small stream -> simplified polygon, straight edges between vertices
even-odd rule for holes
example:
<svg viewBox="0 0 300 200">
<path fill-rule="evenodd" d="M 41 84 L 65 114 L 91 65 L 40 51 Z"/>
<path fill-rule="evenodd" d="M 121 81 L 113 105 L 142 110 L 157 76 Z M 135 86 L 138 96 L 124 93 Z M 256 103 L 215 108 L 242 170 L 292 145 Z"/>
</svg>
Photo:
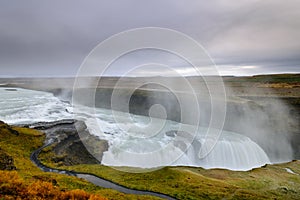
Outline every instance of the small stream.
<svg viewBox="0 0 300 200">
<path fill-rule="evenodd" d="M 132 189 L 126 187 L 113 182 L 99 177 L 95 175 L 86 173 L 81 173 L 72 171 L 56 169 L 48 167 L 43 164 L 39 161 L 38 156 L 43 149 L 49 146 L 55 142 L 53 140 L 48 142 L 44 145 L 33 152 L 30 157 L 31 161 L 36 165 L 42 170 L 46 172 L 51 172 L 73 176 L 75 176 L 86 180 L 96 185 L 104 188 L 113 189 L 123 193 L 129 194 L 142 195 L 149 195 L 159 197 L 164 199 L 175 200 L 175 198 L 169 196 L 161 193 L 155 192 L 147 191 Z"/>
</svg>

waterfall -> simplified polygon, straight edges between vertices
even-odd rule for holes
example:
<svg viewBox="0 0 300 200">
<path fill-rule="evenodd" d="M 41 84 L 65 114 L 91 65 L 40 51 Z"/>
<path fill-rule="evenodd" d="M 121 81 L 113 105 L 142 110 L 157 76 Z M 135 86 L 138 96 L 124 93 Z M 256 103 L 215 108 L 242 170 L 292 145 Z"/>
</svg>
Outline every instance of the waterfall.
<svg viewBox="0 0 300 200">
<path fill-rule="evenodd" d="M 208 155 L 203 158 L 199 158 L 198 153 L 205 139 L 202 133 L 201 133 L 196 137 L 191 145 L 185 151 L 178 146 L 178 144 L 171 142 L 166 145 L 156 143 L 152 143 L 146 140 L 128 140 L 125 145 L 123 142 L 121 147 L 118 145 L 110 147 L 109 151 L 104 153 L 102 163 L 106 165 L 115 166 L 127 166 L 145 168 L 153 168 L 163 166 L 189 166 L 202 167 L 207 169 L 216 168 L 220 168 L 243 171 L 263 166 L 264 165 L 270 163 L 270 161 L 263 149 L 250 139 L 248 137 L 235 133 L 227 131 L 222 131 L 221 137 L 220 137 L 212 151 L 208 153 Z M 204 131 L 205 129 L 201 127 L 200 131 Z M 149 151 L 149 147 L 152 147 L 152 151 Z"/>
<path fill-rule="evenodd" d="M 189 132 L 192 128 L 187 125 L 168 120 L 164 121 L 165 125 L 158 133 L 150 137 L 143 138 L 135 137 L 139 135 L 141 129 L 130 129 L 130 124 L 119 124 L 122 122 L 115 122 L 111 110 L 99 108 L 89 108 L 83 106 L 82 113 L 78 113 L 76 116 L 85 121 L 90 133 L 108 141 L 109 143 L 109 150 L 103 154 L 102 164 L 112 166 L 127 166 L 145 168 L 150 168 L 162 166 L 196 166 L 206 168 L 224 168 L 234 170 L 247 170 L 270 163 L 268 157 L 261 147 L 247 137 L 239 134 L 223 130 L 213 149 L 208 155 L 200 159 L 198 155 L 201 148 L 206 148 L 202 145 L 206 139 L 210 139 L 204 136 L 208 128 L 200 127 L 191 145 L 186 141 L 191 141 L 188 134 L 178 134 L 172 130 L 177 130 L 181 125 L 185 131 Z M 67 119 L 74 116 L 67 111 L 72 109 L 69 104 L 64 103 L 50 93 L 23 89 L 5 88 L 0 88 L 0 119 L 12 124 L 31 123 L 41 121 L 53 121 L 63 119 Z M 131 114 L 132 118 L 138 126 L 143 127 L 149 123 L 149 117 Z M 128 113 L 114 112 L 120 119 L 128 117 Z M 95 118 L 91 113 L 95 110 Z M 157 123 L 160 123 L 160 119 L 156 119 Z"/>
</svg>

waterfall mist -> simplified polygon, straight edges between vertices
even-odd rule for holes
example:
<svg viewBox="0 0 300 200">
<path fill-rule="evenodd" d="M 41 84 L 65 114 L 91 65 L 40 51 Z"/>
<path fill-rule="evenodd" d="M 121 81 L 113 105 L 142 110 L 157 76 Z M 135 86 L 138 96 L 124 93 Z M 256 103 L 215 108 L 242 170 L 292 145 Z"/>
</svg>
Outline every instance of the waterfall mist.
<svg viewBox="0 0 300 200">
<path fill-rule="evenodd" d="M 270 89 L 264 89 L 260 88 L 258 92 L 253 88 L 247 90 L 248 96 L 237 97 L 232 88 L 227 88 L 227 92 L 228 98 L 226 119 L 224 129 L 231 130 L 240 133 L 249 137 L 262 147 L 269 157 L 271 162 L 274 163 L 290 161 L 295 158 L 291 143 L 292 136 L 297 130 L 297 121 L 291 114 L 291 105 L 286 104 L 283 100 L 275 96 L 268 96 L 267 94 L 271 93 Z M 264 95 L 256 95 L 260 93 Z"/>
<path fill-rule="evenodd" d="M 271 163 L 277 163 L 290 161 L 295 159 L 295 151 L 292 146 L 293 134 L 297 132 L 299 126 L 297 121 L 291 114 L 291 106 L 275 95 L 269 96 L 274 93 L 269 88 L 260 88 L 256 91 L 256 87 L 248 88 L 244 86 L 249 94 L 241 95 L 236 92 L 236 88 L 232 88 L 227 85 L 226 90 L 226 103 L 227 109 L 225 121 L 223 129 L 226 131 L 232 131 L 248 137 L 261 147 L 266 153 L 269 158 Z M 147 115 L 147 111 L 152 105 L 161 104 L 166 110 L 167 118 L 176 121 L 180 121 L 181 108 L 175 97 L 181 96 L 186 104 L 190 104 L 190 94 L 184 93 L 180 83 L 176 79 L 168 78 L 168 81 L 172 81 L 178 90 L 177 96 L 164 89 L 152 84 L 144 86 L 145 91 L 143 91 L 147 98 L 143 97 L 136 100 L 134 96 L 131 100 L 131 111 L 136 114 Z M 211 116 L 211 103 L 208 98 L 209 92 L 204 82 L 193 80 L 197 78 L 188 77 L 191 84 L 197 84 L 198 94 L 198 101 L 200 112 L 200 117 L 199 126 L 206 127 L 209 125 Z M 189 109 L 188 114 L 194 111 Z M 154 88 L 158 91 L 150 90 Z M 189 121 L 184 121 L 184 123 L 189 123 Z M 138 106 L 134 104 L 138 102 Z M 139 92 L 136 92 L 137 97 Z"/>
<path fill-rule="evenodd" d="M 120 90 L 123 98 L 129 98 L 128 109 L 131 114 L 161 118 L 165 116 L 163 112 L 158 112 L 161 107 L 165 109 L 166 119 L 187 124 L 196 124 L 192 120 L 197 117 L 197 112 L 192 105 L 199 104 L 199 127 L 208 127 L 211 119 L 211 105 L 209 93 L 216 90 L 208 90 L 203 79 L 196 77 L 187 77 L 190 84 L 194 88 L 197 95 L 197 102 L 190 101 L 193 96 L 187 92 L 187 86 L 181 83 L 181 80 L 176 77 L 163 77 L 123 78 L 121 82 L 121 88 L 115 88 L 116 82 L 120 79 L 116 77 L 102 77 L 101 79 L 87 77 L 83 78 L 78 78 L 79 86 L 80 93 L 75 100 L 80 104 L 91 107 L 111 109 L 111 101 L 113 90 Z M 230 131 L 243 135 L 249 138 L 263 149 L 272 163 L 289 161 L 293 159 L 299 159 L 299 120 L 297 112 L 284 98 L 276 96 L 276 92 L 271 89 L 258 87 L 254 85 L 250 86 L 246 84 L 242 84 L 238 87 L 225 81 L 226 91 L 226 116 L 223 130 Z M 51 78 L 45 79 L 17 79 L 7 83 L 14 86 L 38 90 L 50 91 L 63 100 L 71 101 L 74 79 Z M 176 145 L 180 148 L 185 145 L 180 141 L 176 141 Z M 94 93 L 95 103 L 91 102 L 89 95 Z M 128 112 L 124 108 L 120 107 L 116 110 Z M 134 93 L 128 93 L 129 88 L 134 88 Z M 173 91 L 165 86 L 173 86 Z M 218 102 L 216 99 L 215 104 L 218 110 Z M 212 128 L 219 128 L 212 124 Z M 162 107 L 152 106 L 157 104 Z M 192 152 L 187 152 L 190 156 Z M 190 143 L 193 140 L 188 139 Z M 182 109 L 184 110 L 182 117 Z"/>
</svg>

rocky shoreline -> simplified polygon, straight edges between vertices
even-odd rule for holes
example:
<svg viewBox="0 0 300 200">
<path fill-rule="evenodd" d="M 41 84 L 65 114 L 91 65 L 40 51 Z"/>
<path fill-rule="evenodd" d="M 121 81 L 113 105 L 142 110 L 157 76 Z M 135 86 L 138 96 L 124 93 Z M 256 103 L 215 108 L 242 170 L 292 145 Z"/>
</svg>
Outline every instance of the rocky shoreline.
<svg viewBox="0 0 300 200">
<path fill-rule="evenodd" d="M 51 122 L 40 122 L 31 124 L 23 125 L 19 125 L 24 127 L 37 129 L 45 133 L 46 136 L 45 143 L 46 144 L 52 143 L 52 150 L 56 157 L 50 158 L 56 163 L 67 166 L 79 164 L 100 164 L 102 156 L 104 151 L 107 151 L 108 147 L 108 143 L 106 140 L 102 140 L 97 137 L 90 134 L 89 133 L 86 126 L 84 122 L 71 119 L 68 119 Z M 93 157 L 83 144 L 82 140 L 95 140 L 102 145 L 98 145 L 97 153 L 98 151 L 99 155 L 97 159 Z M 88 137 L 82 138 L 79 135 L 83 133 Z"/>
<path fill-rule="evenodd" d="M 281 141 L 286 141 L 291 144 L 292 150 L 292 159 L 300 160 L 300 122 L 300 89 L 299 85 L 300 79 L 300 74 L 280 74 L 276 75 L 264 75 L 249 77 L 222 77 L 224 82 L 227 95 L 227 110 L 226 119 L 224 125 L 224 130 L 235 132 L 242 134 L 249 137 L 263 148 L 268 155 L 276 162 L 281 155 L 272 150 L 274 146 L 281 146 Z M 150 80 L 154 83 L 164 81 L 171 82 L 180 89 L 181 83 L 176 77 L 170 78 L 153 77 L 149 79 L 142 78 L 132 78 L 128 77 L 123 80 L 121 89 L 125 95 L 129 92 L 125 91 L 138 85 L 144 85 L 132 94 L 129 104 L 129 110 L 131 114 L 145 115 L 149 115 L 149 108 L 155 104 L 161 104 L 166 108 L 167 118 L 176 121 L 181 121 L 180 117 L 180 110 L 175 98 L 165 90 L 144 84 Z M 11 78 L 3 79 L 0 79 L 0 86 L 5 87 L 19 87 L 23 88 L 50 92 L 63 101 L 71 102 L 75 78 Z M 95 107 L 111 109 L 111 96 L 119 77 L 101 77 L 101 82 L 98 83 L 95 96 Z M 209 115 L 209 106 L 203 101 L 201 116 L 208 116 L 200 119 L 201 126 L 208 126 Z M 206 91 L 203 87 L 203 82 L 199 82 L 197 77 L 188 77 L 188 79 L 198 91 Z M 84 104 L 86 99 L 86 93 L 90 88 L 83 87 L 81 96 Z M 96 77 L 86 77 L 83 82 L 95 81 Z M 264 140 L 264 138 L 271 138 L 277 141 L 274 143 L 270 140 Z"/>
<path fill-rule="evenodd" d="M 176 200 L 176 199 L 172 197 L 158 192 L 154 192 L 142 190 L 131 189 L 124 186 L 118 184 L 109 180 L 107 180 L 93 174 L 87 173 L 78 172 L 66 170 L 62 170 L 49 167 L 42 164 L 38 158 L 39 155 L 42 150 L 53 144 L 50 140 L 50 143 L 47 143 L 33 152 L 30 157 L 31 161 L 41 169 L 45 172 L 51 172 L 73 176 L 84 179 L 96 185 L 104 188 L 113 189 L 122 192 L 122 193 L 140 195 L 147 195 L 159 197 L 165 199 L 172 200 Z"/>
<path fill-rule="evenodd" d="M 149 195 L 159 197 L 165 199 L 175 200 L 175 198 L 161 193 L 148 191 L 131 189 L 118 184 L 109 180 L 107 180 L 93 174 L 88 173 L 84 173 L 66 170 L 62 170 L 49 167 L 43 164 L 38 158 L 40 153 L 46 148 L 53 145 L 52 151 L 54 152 L 57 157 L 51 158 L 55 163 L 59 163 L 64 166 L 82 164 L 101 164 L 101 162 L 94 158 L 86 149 L 81 140 L 79 132 L 88 132 L 87 128 L 84 122 L 70 119 L 51 122 L 40 122 L 22 126 L 28 128 L 33 128 L 41 131 L 45 133 L 46 137 L 44 145 L 33 152 L 30 157 L 30 160 L 41 169 L 46 172 L 52 172 L 61 174 L 65 174 L 71 176 L 75 176 L 86 180 L 100 187 L 112 189 L 128 194 L 145 195 Z M 91 138 L 83 138 L 85 139 L 89 139 L 101 141 L 103 145 L 101 150 L 101 155 L 108 149 L 108 145 L 107 141 L 98 139 L 97 137 L 90 135 Z M 61 158 L 58 160 L 56 159 Z"/>
<path fill-rule="evenodd" d="M 144 195 L 149 195 L 159 197 L 165 199 L 177 199 L 175 198 L 181 199 L 180 196 L 175 195 L 176 198 L 165 194 L 159 192 L 145 191 L 147 190 L 130 189 L 130 188 L 113 181 L 109 179 L 102 178 L 94 174 L 78 172 L 76 169 L 73 171 L 57 169 L 45 166 L 39 161 L 38 156 L 41 151 L 59 140 L 60 139 L 52 139 L 55 137 L 48 137 L 48 143 L 46 143 L 41 147 L 35 150 L 31 155 L 31 159 L 38 167 L 44 171 L 48 172 L 52 172 L 74 176 L 84 179 L 92 183 L 101 187 L 106 188 L 113 189 L 127 194 Z M 231 173 L 238 173 L 240 177 L 242 173 L 250 173 L 249 177 L 252 178 L 256 176 L 256 173 L 261 173 L 258 171 L 263 171 L 271 167 L 276 172 L 278 166 L 267 166 L 252 170 L 248 172 L 235 172 L 220 170 L 204 170 L 204 173 L 213 174 L 213 180 L 221 174 L 225 172 L 226 174 Z M 77 123 L 83 123 L 77 121 L 67 120 L 63 120 L 58 122 L 42 123 L 36 123 L 29 126 L 34 127 L 44 131 L 55 128 L 53 127 L 67 126 L 71 126 Z M 289 195 L 293 196 L 297 196 L 297 191 L 292 189 L 290 186 L 279 186 L 276 190 L 288 197 Z M 199 178 L 198 176 L 205 177 L 203 182 L 210 181 L 208 177 L 201 175 L 192 170 L 202 170 L 198 168 L 186 167 L 188 168 L 182 168 L 182 172 L 188 172 L 188 180 L 191 180 L 190 176 L 195 175 Z M 285 171 L 280 168 L 280 176 L 282 176 L 283 171 L 286 173 L 286 176 L 297 176 L 298 171 L 294 172 L 290 168 L 284 167 Z M 181 133 L 177 133 L 169 132 L 168 135 L 173 136 L 176 134 L 183 134 Z M 175 168 L 170 170 L 175 170 L 179 173 L 181 168 Z M 234 191 L 233 196 L 238 195 Z M 213 187 L 216 185 L 209 185 L 209 187 Z M 263 196 L 256 196 L 256 198 L 260 198 Z M 239 191 L 243 189 L 238 189 L 236 191 Z M 294 162 L 297 166 L 297 161 Z M 219 183 L 220 179 L 216 182 Z M 294 197 L 290 199 L 295 199 Z M 236 178 L 236 174 L 234 177 Z"/>
</svg>

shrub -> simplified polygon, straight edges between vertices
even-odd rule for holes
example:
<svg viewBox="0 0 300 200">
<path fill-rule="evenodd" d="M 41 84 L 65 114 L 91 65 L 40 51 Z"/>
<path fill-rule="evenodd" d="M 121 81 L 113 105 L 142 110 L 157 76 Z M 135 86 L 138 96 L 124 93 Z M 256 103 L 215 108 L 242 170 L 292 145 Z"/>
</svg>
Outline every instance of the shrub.
<svg viewBox="0 0 300 200">
<path fill-rule="evenodd" d="M 21 179 L 16 171 L 0 171 L 0 199 L 28 199 L 41 200 L 46 199 L 69 200 L 98 200 L 102 200 L 107 199 L 98 195 L 92 195 L 84 191 L 79 189 L 68 191 L 63 191 L 61 190 L 50 182 L 43 181 L 39 180 L 35 181 L 29 185 Z"/>
</svg>

